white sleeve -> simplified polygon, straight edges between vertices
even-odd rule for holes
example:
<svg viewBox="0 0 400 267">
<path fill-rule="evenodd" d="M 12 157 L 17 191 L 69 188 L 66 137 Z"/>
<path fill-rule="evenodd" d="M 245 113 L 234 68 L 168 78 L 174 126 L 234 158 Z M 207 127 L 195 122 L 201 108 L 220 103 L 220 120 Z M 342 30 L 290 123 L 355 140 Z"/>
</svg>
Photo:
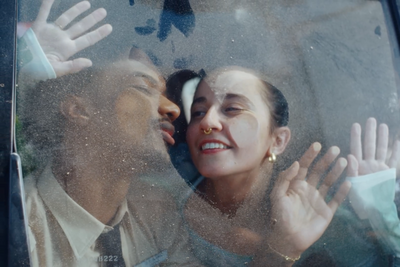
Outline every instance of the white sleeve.
<svg viewBox="0 0 400 267">
<path fill-rule="evenodd" d="M 43 80 L 52 79 L 56 78 L 56 74 L 52 66 L 48 60 L 37 39 L 34 32 L 30 27 L 26 32 L 18 41 L 18 62 L 20 67 L 19 74 L 21 75 L 25 75 L 33 79 L 38 81 Z"/>
<path fill-rule="evenodd" d="M 396 182 L 396 169 L 389 169 L 387 170 L 363 176 L 345 178 L 352 183 L 352 188 L 349 194 L 350 202 L 360 219 L 368 219 L 375 233 L 378 237 L 380 242 L 384 245 L 384 249 L 388 252 L 397 256 L 400 257 L 400 222 L 397 213 L 397 209 L 394 201 Z"/>
</svg>

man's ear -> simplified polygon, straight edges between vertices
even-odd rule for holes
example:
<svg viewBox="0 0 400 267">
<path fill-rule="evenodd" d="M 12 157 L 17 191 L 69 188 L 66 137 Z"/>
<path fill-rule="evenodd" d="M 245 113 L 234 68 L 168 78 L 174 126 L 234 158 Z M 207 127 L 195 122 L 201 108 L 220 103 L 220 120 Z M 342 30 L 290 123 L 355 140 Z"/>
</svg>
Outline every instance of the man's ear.
<svg viewBox="0 0 400 267">
<path fill-rule="evenodd" d="M 279 127 L 274 130 L 273 137 L 273 143 L 272 143 L 268 153 L 270 154 L 272 152 L 276 155 L 283 153 L 286 148 L 286 147 L 290 140 L 291 136 L 291 132 L 289 128 L 287 127 Z"/>
<path fill-rule="evenodd" d="M 65 100 L 61 102 L 60 106 L 61 112 L 67 120 L 74 123 L 78 125 L 85 126 L 87 125 L 90 118 L 89 113 L 89 107 L 87 102 L 85 102 L 83 98 L 75 96 L 76 95 L 69 95 Z"/>
</svg>

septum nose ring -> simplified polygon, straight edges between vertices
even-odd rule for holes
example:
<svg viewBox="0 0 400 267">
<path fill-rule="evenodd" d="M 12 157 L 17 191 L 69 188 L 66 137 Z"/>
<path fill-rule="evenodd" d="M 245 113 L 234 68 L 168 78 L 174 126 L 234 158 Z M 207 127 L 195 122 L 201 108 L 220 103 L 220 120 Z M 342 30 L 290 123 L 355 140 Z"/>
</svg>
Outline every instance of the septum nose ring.
<svg viewBox="0 0 400 267">
<path fill-rule="evenodd" d="M 203 130 L 204 134 L 208 135 L 211 134 L 212 130 L 212 128 L 208 128 L 207 130 Z"/>
</svg>

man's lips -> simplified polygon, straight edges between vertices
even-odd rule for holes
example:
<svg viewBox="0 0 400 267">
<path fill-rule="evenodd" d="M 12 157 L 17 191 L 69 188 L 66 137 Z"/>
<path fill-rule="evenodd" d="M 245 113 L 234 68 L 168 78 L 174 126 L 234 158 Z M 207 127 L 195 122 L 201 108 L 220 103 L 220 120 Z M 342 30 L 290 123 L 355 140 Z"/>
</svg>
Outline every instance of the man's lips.
<svg viewBox="0 0 400 267">
<path fill-rule="evenodd" d="M 167 132 L 162 130 L 161 133 L 164 141 L 171 145 L 174 145 L 175 143 L 175 141 L 171 135 Z"/>
<path fill-rule="evenodd" d="M 175 141 L 172 136 L 173 136 L 174 132 L 175 132 L 175 128 L 174 127 L 171 123 L 166 121 L 161 121 L 163 122 L 160 122 L 161 133 L 164 141 L 171 145 L 172 145 L 176 142 Z"/>
</svg>

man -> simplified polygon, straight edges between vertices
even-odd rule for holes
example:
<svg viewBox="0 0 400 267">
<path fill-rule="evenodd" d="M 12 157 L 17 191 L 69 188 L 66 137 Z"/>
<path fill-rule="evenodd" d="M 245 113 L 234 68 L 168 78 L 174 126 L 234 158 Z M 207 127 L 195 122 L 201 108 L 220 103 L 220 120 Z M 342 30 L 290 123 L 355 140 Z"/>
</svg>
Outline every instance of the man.
<svg viewBox="0 0 400 267">
<path fill-rule="evenodd" d="M 65 30 L 72 20 L 91 7 L 88 1 L 81 2 L 65 12 L 53 23 L 46 22 L 54 0 L 44 0 L 36 20 L 21 40 L 27 45 L 22 55 L 43 56 L 35 61 L 28 62 L 29 56 L 21 58 L 19 110 L 19 117 L 22 122 L 25 140 L 35 148 L 36 165 L 45 164 L 44 168 L 25 179 L 31 259 L 33 266 L 126 266 L 182 265 L 193 264 L 187 250 L 186 233 L 181 227 L 180 216 L 171 197 L 157 187 L 157 179 L 150 184 L 140 181 L 138 177 L 149 173 L 154 181 L 154 165 L 164 172 L 163 179 L 170 181 L 177 177 L 171 167 L 164 143 L 173 144 L 174 128 L 171 123 L 179 114 L 179 108 L 164 97 L 165 81 L 145 54 L 134 48 L 130 51 L 129 60 L 125 59 L 97 72 L 90 70 L 43 83 L 34 89 L 23 90 L 23 81 L 43 80 L 81 71 L 92 64 L 89 59 L 70 59 L 74 54 L 104 38 L 111 32 L 111 25 L 105 25 L 91 32 L 86 32 L 89 28 L 103 19 L 106 13 L 104 9 L 99 9 Z M 175 184 L 185 185 L 178 178 Z"/>
<path fill-rule="evenodd" d="M 164 142 L 173 144 L 172 136 L 174 129 L 171 123 L 179 114 L 179 108 L 163 96 L 166 82 L 140 50 L 132 47 L 128 60 L 119 61 L 100 71 L 85 71 L 59 79 L 42 83 L 33 90 L 22 90 L 20 118 L 25 128 L 24 134 L 41 153 L 37 155 L 46 165 L 43 169 L 28 177 L 25 182 L 32 266 L 124 266 L 193 265 L 186 243 L 187 238 L 173 200 L 156 185 L 150 185 L 136 178 L 147 172 L 148 166 L 156 162 L 159 170 L 167 171 L 169 161 Z"/>
</svg>

